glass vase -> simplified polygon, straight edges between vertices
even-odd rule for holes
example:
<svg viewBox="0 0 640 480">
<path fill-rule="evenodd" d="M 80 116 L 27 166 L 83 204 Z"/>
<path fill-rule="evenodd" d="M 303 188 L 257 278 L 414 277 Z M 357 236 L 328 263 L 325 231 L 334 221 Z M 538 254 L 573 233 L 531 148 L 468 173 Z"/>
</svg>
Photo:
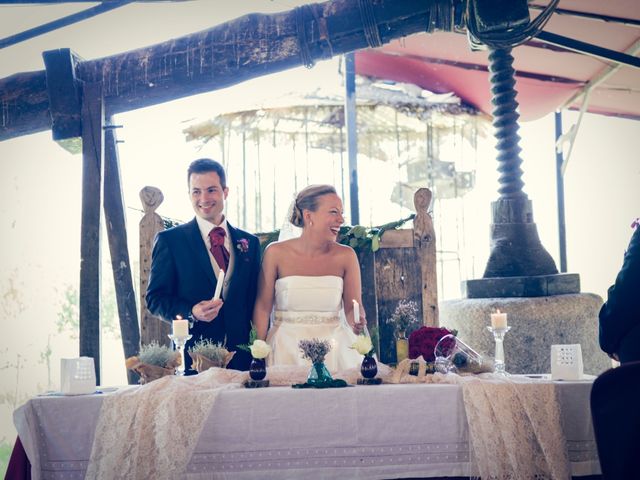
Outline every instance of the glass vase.
<svg viewBox="0 0 640 480">
<path fill-rule="evenodd" d="M 333 381 L 332 377 L 330 373 L 323 362 L 318 362 L 313 364 L 309 372 L 307 379 L 307 383 L 312 384 L 320 384 Z"/>
<path fill-rule="evenodd" d="M 373 356 L 366 355 L 363 359 L 361 366 L 361 374 L 364 378 L 369 379 L 374 378 L 377 374 L 377 362 Z"/>
<path fill-rule="evenodd" d="M 253 358 L 250 365 L 249 374 L 250 378 L 255 381 L 263 380 L 266 376 L 266 364 L 265 359 L 259 359 Z"/>
<path fill-rule="evenodd" d="M 404 334 L 404 332 L 400 332 L 396 339 L 396 364 L 398 364 L 405 359 L 408 358 L 408 340 Z"/>
</svg>

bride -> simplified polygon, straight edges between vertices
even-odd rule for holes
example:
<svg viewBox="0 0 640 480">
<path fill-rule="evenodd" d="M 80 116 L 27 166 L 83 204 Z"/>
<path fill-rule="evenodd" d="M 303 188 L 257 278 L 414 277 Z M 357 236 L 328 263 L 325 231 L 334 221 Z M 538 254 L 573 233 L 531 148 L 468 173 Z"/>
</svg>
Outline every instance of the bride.
<svg viewBox="0 0 640 480">
<path fill-rule="evenodd" d="M 363 331 L 365 323 L 364 309 L 360 308 L 360 319 L 354 319 L 353 299 L 361 305 L 361 281 L 358 260 L 353 249 L 335 242 L 340 228 L 344 221 L 342 203 L 334 187 L 327 185 L 311 185 L 300 191 L 294 202 L 290 219 L 291 224 L 302 229 L 301 236 L 269 244 L 265 252 L 258 281 L 258 291 L 253 317 L 258 339 L 266 339 L 273 351 L 267 360 L 269 365 L 307 365 L 308 361 L 302 358 L 298 345 L 299 340 L 316 338 L 329 341 L 332 347 L 324 362 L 331 372 L 359 366 L 362 359 L 360 354 L 350 348 L 359 333 Z M 268 325 L 273 310 L 272 324 Z"/>
</svg>

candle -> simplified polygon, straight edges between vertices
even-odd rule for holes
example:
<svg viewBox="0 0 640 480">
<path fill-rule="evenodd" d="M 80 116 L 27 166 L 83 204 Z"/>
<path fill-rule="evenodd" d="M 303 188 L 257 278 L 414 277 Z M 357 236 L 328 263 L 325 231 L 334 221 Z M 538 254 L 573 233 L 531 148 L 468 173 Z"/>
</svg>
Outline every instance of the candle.
<svg viewBox="0 0 640 480">
<path fill-rule="evenodd" d="M 360 323 L 360 307 L 357 301 L 354 298 L 353 303 L 353 308 L 354 322 L 356 323 Z"/>
<path fill-rule="evenodd" d="M 212 300 L 216 300 L 220 298 L 220 293 L 221 295 L 222 288 L 224 281 L 225 274 L 224 270 L 220 269 L 214 294 Z"/>
<path fill-rule="evenodd" d="M 188 332 L 189 328 L 189 324 L 188 320 L 182 319 L 179 315 L 174 321 L 173 319 L 172 325 L 173 335 L 177 337 L 186 337 L 190 334 Z"/>
<path fill-rule="evenodd" d="M 501 313 L 499 309 L 495 311 L 497 312 L 490 315 L 492 328 L 497 329 L 503 329 L 507 328 L 507 313 Z"/>
</svg>

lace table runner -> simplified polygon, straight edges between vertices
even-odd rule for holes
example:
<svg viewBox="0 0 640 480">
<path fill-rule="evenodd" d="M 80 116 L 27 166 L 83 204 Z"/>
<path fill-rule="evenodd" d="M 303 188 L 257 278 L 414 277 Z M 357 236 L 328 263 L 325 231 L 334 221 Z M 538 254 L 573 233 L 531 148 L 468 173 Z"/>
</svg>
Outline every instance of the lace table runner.
<svg viewBox="0 0 640 480">
<path fill-rule="evenodd" d="M 240 387 L 238 380 L 247 374 L 230 370 L 225 371 L 215 367 L 201 374 L 187 377 L 167 376 L 140 387 L 128 388 L 105 398 L 101 408 L 86 477 L 93 479 L 153 479 L 158 480 L 178 478 L 184 471 L 200 436 L 201 431 L 218 394 L 224 389 Z"/>
</svg>

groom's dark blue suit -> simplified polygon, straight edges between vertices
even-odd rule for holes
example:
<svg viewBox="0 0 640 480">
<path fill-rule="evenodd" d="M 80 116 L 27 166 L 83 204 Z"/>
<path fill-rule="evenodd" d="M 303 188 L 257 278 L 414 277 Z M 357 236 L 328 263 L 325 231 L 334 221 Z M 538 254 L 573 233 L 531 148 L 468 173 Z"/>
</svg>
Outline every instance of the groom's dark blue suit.
<svg viewBox="0 0 640 480">
<path fill-rule="evenodd" d="M 147 306 L 152 313 L 170 322 L 179 315 L 188 318 L 194 305 L 203 300 L 210 300 L 214 293 L 217 282 L 206 247 L 195 218 L 190 222 L 158 233 L 154 245 L 149 283 L 146 295 Z M 196 322 L 190 331 L 192 338 L 187 344 L 187 349 L 200 339 L 210 339 L 215 342 L 226 342 L 227 350 L 237 351 L 228 367 L 240 370 L 248 370 L 251 358 L 248 352 L 235 348 L 240 344 L 248 343 L 260 264 L 260 245 L 256 236 L 231 226 L 227 223 L 234 259 L 229 285 L 224 289 L 223 299 L 224 303 L 217 317 L 211 322 Z M 185 355 L 187 373 L 191 363 L 190 357 Z"/>
</svg>

